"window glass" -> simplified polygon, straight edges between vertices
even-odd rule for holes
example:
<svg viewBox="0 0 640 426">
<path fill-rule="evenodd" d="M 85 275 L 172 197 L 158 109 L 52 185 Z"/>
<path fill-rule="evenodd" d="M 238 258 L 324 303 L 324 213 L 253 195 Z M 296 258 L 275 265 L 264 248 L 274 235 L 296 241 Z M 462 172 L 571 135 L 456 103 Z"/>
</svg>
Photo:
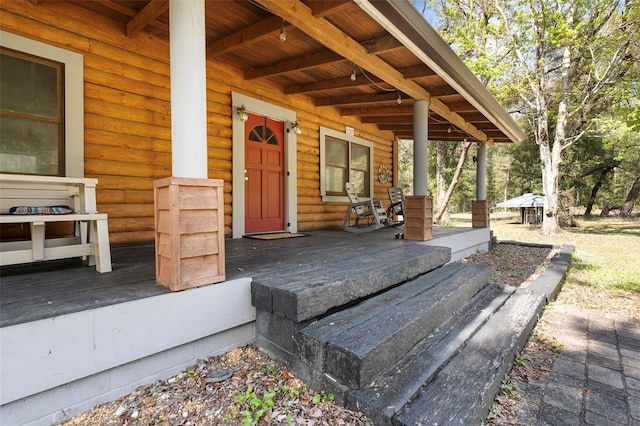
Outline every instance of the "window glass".
<svg viewBox="0 0 640 426">
<path fill-rule="evenodd" d="M 277 146 L 279 143 L 277 136 L 272 129 L 266 126 L 265 127 L 265 134 L 264 138 L 268 144 Z"/>
<path fill-rule="evenodd" d="M 1 156 L 0 165 L 1 171 L 7 173 L 23 173 L 47 175 L 59 175 L 60 160 L 58 147 L 58 123 L 50 123 L 2 115 L 0 119 L 0 152 Z"/>
<path fill-rule="evenodd" d="M 344 188 L 348 174 L 348 146 L 347 142 L 331 138 L 327 138 L 325 145 L 326 153 L 325 184 L 326 193 L 330 195 L 340 196 L 344 194 Z"/>
<path fill-rule="evenodd" d="M 0 116 L 0 171 L 4 172 L 49 175 L 64 175 L 63 109 L 63 64 L 3 48 L 0 51 Z"/>
<path fill-rule="evenodd" d="M 346 167 L 348 158 L 347 151 L 347 143 L 343 141 L 327 138 L 325 146 L 326 152 L 326 162 L 328 165 L 341 166 Z"/>
<path fill-rule="evenodd" d="M 344 191 L 345 179 L 345 168 L 339 168 L 335 167 L 327 166 L 325 170 L 326 176 L 325 174 L 326 190 L 327 194 L 332 195 L 343 195 Z"/>
<path fill-rule="evenodd" d="M 363 170 L 368 169 L 369 163 L 369 148 L 352 142 L 351 147 L 352 152 L 351 155 L 351 167 L 356 169 Z"/>
<path fill-rule="evenodd" d="M 279 145 L 279 141 L 276 135 L 272 129 L 267 126 L 260 125 L 256 126 L 250 131 L 248 139 L 251 141 L 260 143 L 265 142 L 271 145 Z"/>
<path fill-rule="evenodd" d="M 351 184 L 352 182 L 359 196 L 368 196 L 369 192 L 369 168 L 370 160 L 369 153 L 370 149 L 368 147 L 354 143 L 351 143 Z"/>
</svg>

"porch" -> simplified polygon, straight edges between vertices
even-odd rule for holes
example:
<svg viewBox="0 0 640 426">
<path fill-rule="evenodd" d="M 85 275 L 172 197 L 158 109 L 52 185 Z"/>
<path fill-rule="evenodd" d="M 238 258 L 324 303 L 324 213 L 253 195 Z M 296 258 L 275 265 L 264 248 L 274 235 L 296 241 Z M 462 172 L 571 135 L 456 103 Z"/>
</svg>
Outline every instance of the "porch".
<svg viewBox="0 0 640 426">
<path fill-rule="evenodd" d="M 125 245 L 112 247 L 113 272 L 102 274 L 76 260 L 61 260 L 29 265 L 2 267 L 0 290 L 0 329 L 2 381 L 0 423 L 32 425 L 51 424 L 127 393 L 141 385 L 174 375 L 201 359 L 222 353 L 232 348 L 256 341 L 256 309 L 252 306 L 251 283 L 257 276 L 274 277 L 281 268 L 295 269 L 300 264 L 315 265 L 357 256 L 384 265 L 386 252 L 402 253 L 402 246 L 429 245 L 451 247 L 452 260 L 488 248 L 490 229 L 435 227 L 433 241 L 417 242 L 395 238 L 396 228 L 378 230 L 368 234 L 356 235 L 342 231 L 309 231 L 305 237 L 276 240 L 226 239 L 226 282 L 173 293 L 155 282 L 153 245 Z M 414 249 L 406 251 L 409 260 Z"/>
<path fill-rule="evenodd" d="M 137 245 L 116 245 L 111 248 L 113 271 L 106 274 L 100 274 L 93 268 L 85 267 L 79 258 L 68 259 L 25 265 L 5 266 L 0 272 L 0 328 L 117 304 L 172 293 L 155 281 L 154 244 L 141 244 Z M 363 234 L 349 234 L 339 230 L 307 231 L 305 237 L 271 240 L 259 240 L 246 238 L 226 239 L 226 282 L 270 273 L 284 267 L 295 265 L 303 258 L 305 263 L 325 261 L 327 254 L 356 252 L 371 253 L 380 253 L 380 260 L 384 263 L 384 251 L 414 242 L 396 239 L 395 234 L 403 230 L 396 227 Z M 488 230 L 463 227 L 447 227 L 437 226 L 433 228 L 434 239 L 420 244 L 451 247 L 453 261 L 473 253 L 479 249 L 487 250 Z"/>
</svg>

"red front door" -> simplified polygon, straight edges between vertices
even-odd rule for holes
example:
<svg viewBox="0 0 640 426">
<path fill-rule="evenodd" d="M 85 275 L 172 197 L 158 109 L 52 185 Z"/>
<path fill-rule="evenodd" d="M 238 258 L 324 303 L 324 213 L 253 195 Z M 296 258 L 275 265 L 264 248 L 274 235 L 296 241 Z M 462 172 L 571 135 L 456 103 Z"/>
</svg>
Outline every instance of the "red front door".
<svg viewBox="0 0 640 426">
<path fill-rule="evenodd" d="M 250 114 L 245 124 L 245 233 L 254 233 L 284 230 L 284 123 L 261 116 Z"/>
</svg>

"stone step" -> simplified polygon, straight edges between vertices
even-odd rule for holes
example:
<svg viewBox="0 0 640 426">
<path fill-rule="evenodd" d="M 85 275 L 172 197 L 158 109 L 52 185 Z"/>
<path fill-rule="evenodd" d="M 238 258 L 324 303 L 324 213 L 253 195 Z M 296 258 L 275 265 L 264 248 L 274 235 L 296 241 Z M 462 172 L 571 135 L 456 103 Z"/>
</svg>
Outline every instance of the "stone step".
<svg viewBox="0 0 640 426">
<path fill-rule="evenodd" d="M 452 359 L 489 318 L 495 313 L 516 290 L 512 287 L 490 284 L 484 288 L 458 312 L 452 312 L 452 317 L 431 335 L 422 340 L 401 360 L 360 390 L 349 392 L 346 404 L 351 408 L 360 410 L 377 425 L 390 425 L 395 414 L 410 401 L 414 399 L 425 384 L 430 382 L 448 361 Z"/>
<path fill-rule="evenodd" d="M 482 265 L 450 263 L 340 312 L 329 315 L 300 330 L 295 337 L 299 356 L 314 369 L 325 373 L 352 389 L 360 389 L 389 367 L 404 357 L 414 345 L 429 335 L 449 319 L 452 313 L 457 312 L 484 287 L 488 284 L 491 274 L 491 268 Z"/>
<path fill-rule="evenodd" d="M 291 268 L 279 270 L 277 274 L 254 277 L 252 283 L 252 302 L 256 309 L 274 313 L 295 322 L 300 322 L 322 316 L 335 309 L 371 296 L 446 264 L 450 260 L 451 252 L 449 248 L 429 246 L 418 244 L 407 244 L 381 253 L 367 251 L 368 247 L 360 247 L 350 252 L 342 253 L 329 262 L 315 262 L 313 252 L 309 254 L 308 261 Z"/>
<path fill-rule="evenodd" d="M 433 425 L 481 425 L 488 413 L 494 398 L 500 388 L 501 382 L 509 370 L 517 354 L 523 347 L 545 303 L 545 295 L 524 289 L 515 291 L 503 305 L 468 342 L 464 348 L 440 370 L 433 380 L 427 384 L 417 397 L 403 408 L 393 419 L 393 424 L 398 426 Z"/>
</svg>

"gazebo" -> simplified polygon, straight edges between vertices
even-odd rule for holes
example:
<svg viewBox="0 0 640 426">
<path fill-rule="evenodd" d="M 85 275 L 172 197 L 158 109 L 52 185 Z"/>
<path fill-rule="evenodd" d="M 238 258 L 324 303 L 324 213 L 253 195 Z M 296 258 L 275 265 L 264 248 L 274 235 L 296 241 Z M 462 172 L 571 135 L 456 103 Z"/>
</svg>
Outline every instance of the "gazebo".
<svg viewBox="0 0 640 426">
<path fill-rule="evenodd" d="M 518 197 L 513 198 L 497 204 L 496 207 L 501 208 L 520 208 L 521 214 L 521 223 L 526 224 L 536 224 L 541 222 L 543 217 L 544 201 L 544 196 L 530 193 L 526 193 Z"/>
</svg>

